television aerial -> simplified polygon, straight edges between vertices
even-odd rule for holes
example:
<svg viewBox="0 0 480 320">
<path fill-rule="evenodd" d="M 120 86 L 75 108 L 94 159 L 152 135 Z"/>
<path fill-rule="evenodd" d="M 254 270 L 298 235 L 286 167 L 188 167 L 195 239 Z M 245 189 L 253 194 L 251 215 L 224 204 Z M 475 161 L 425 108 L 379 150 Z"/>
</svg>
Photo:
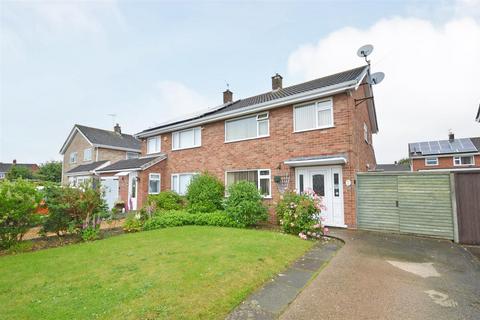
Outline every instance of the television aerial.
<svg viewBox="0 0 480 320">
<path fill-rule="evenodd" d="M 372 52 L 374 47 L 373 46 L 373 45 L 368 44 L 361 47 L 357 50 L 357 55 L 360 57 L 364 58 L 367 63 L 369 64 L 370 62 L 371 61 L 367 60 L 367 56 L 369 56 Z"/>
</svg>

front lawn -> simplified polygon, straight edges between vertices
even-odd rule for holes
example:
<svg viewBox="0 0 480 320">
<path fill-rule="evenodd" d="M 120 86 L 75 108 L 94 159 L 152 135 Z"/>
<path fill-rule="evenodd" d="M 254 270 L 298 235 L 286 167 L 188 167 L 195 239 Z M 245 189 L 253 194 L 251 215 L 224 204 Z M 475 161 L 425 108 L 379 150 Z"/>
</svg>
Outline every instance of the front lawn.
<svg viewBox="0 0 480 320">
<path fill-rule="evenodd" d="M 313 243 L 309 241 L 303 241 L 296 237 L 273 232 L 227 228 L 189 226 L 123 235 L 99 241 L 68 246 L 12 256 L 0 257 L 0 319 L 154 319 L 158 318 L 179 319 L 202 318 L 207 319 L 222 318 L 252 291 L 304 253 Z"/>
</svg>

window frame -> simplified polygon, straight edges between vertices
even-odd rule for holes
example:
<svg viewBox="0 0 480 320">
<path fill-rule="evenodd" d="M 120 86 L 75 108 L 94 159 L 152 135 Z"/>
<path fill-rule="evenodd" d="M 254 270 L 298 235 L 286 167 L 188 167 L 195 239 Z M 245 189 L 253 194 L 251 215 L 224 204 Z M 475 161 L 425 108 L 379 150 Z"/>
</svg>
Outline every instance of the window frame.
<svg viewBox="0 0 480 320">
<path fill-rule="evenodd" d="M 231 143 L 241 141 L 251 140 L 255 139 L 259 139 L 263 138 L 270 137 L 270 115 L 268 111 L 264 111 L 266 112 L 261 112 L 231 119 L 225 120 L 224 125 L 224 143 Z M 256 136 L 254 137 L 238 139 L 231 140 L 227 140 L 227 123 L 245 119 L 247 119 L 248 118 L 256 118 Z M 266 122 L 267 124 L 267 129 L 268 133 L 265 135 L 259 135 L 260 131 L 259 124 L 261 122 Z M 264 118 L 258 118 L 262 115 L 266 115 L 266 117 Z"/>
<path fill-rule="evenodd" d="M 454 156 L 453 159 L 453 165 L 456 166 L 474 166 L 475 164 L 475 157 L 472 155 L 461 155 L 459 156 Z M 462 158 L 470 158 L 471 160 L 472 161 L 468 164 L 463 164 L 462 162 Z M 457 165 L 456 161 L 458 158 L 459 162 Z"/>
<path fill-rule="evenodd" d="M 93 151 L 91 147 L 89 148 L 84 149 L 83 154 L 83 161 L 89 162 L 87 161 L 92 161 L 93 157 Z M 86 159 L 85 155 L 86 156 L 87 149 L 88 150 L 90 151 L 90 155 L 89 159 Z"/>
<path fill-rule="evenodd" d="M 159 194 L 161 191 L 161 174 L 159 173 L 149 173 L 148 186 L 148 194 Z M 158 181 L 158 192 L 152 192 L 150 188 L 150 182 L 152 181 Z M 152 179 L 152 175 L 154 175 L 158 176 L 158 179 Z"/>
<path fill-rule="evenodd" d="M 77 151 L 72 151 L 74 152 L 70 152 L 69 159 L 69 163 L 71 164 L 75 164 L 77 163 L 78 153 Z M 72 158 L 73 155 L 73 160 Z"/>
<path fill-rule="evenodd" d="M 202 129 L 201 125 L 196 127 L 190 128 L 184 130 L 174 131 L 171 135 L 172 143 L 171 147 L 172 151 L 175 151 L 187 149 L 198 148 L 202 146 Z M 186 131 L 193 131 L 194 140 L 194 144 L 193 146 L 185 147 L 180 147 L 176 148 L 174 147 L 175 143 L 174 144 L 175 139 L 174 137 L 176 133 L 178 135 L 178 139 L 180 139 L 180 134 L 180 133 L 184 132 L 188 132 Z M 198 130 L 199 134 L 199 144 L 195 146 L 195 130 Z M 180 140 L 179 141 L 179 146 L 180 144 Z"/>
<path fill-rule="evenodd" d="M 161 151 L 161 136 L 155 136 L 147 138 L 146 143 L 146 153 L 149 154 L 153 154 L 160 153 Z M 149 151 L 149 142 L 154 139 L 157 140 L 158 138 L 158 151 L 156 150 L 153 152 L 152 153 L 150 149 Z"/>
<path fill-rule="evenodd" d="M 132 159 L 136 159 L 140 157 L 140 154 L 138 152 L 128 151 L 126 153 L 126 160 Z M 129 157 L 129 154 L 133 154 L 136 156 L 132 157 Z"/>
<path fill-rule="evenodd" d="M 258 179 L 257 184 L 257 188 L 260 193 L 260 180 L 263 179 L 268 179 L 269 181 L 269 194 L 267 195 L 262 195 L 262 198 L 267 199 L 272 199 L 272 178 L 271 169 L 267 169 L 265 168 L 263 169 L 249 169 L 229 170 L 225 171 L 225 188 L 226 196 L 228 196 L 227 191 L 228 187 L 227 183 L 227 179 L 228 173 L 243 172 L 253 171 L 257 171 L 257 177 Z M 261 175 L 260 172 L 262 171 L 267 171 L 270 173 L 267 175 Z"/>
<path fill-rule="evenodd" d="M 438 157 L 426 157 L 425 160 L 425 166 L 437 166 L 439 165 L 439 161 Z M 428 163 L 428 160 L 433 160 L 431 159 L 435 159 L 435 163 L 433 164 Z"/>
<path fill-rule="evenodd" d="M 180 195 L 186 195 L 179 192 L 180 182 L 180 176 L 185 175 L 190 175 L 192 176 L 192 180 L 196 175 L 200 175 L 199 174 L 198 172 L 184 172 L 180 173 L 172 173 L 171 176 L 171 181 L 170 185 L 171 191 L 173 191 Z M 173 177 L 176 176 L 177 178 L 177 186 L 174 186 L 174 181 Z M 176 187 L 178 188 L 175 188 Z"/>
<path fill-rule="evenodd" d="M 293 107 L 293 132 L 296 133 L 304 132 L 309 131 L 326 129 L 335 127 L 334 119 L 333 100 L 332 98 L 327 98 L 329 99 L 324 99 L 312 101 L 307 102 L 299 104 L 295 104 Z M 296 122 L 295 109 L 303 107 L 310 106 L 311 105 L 315 105 L 315 120 L 316 126 L 317 127 L 313 128 L 298 130 L 296 128 Z M 318 103 L 329 102 L 330 104 L 329 108 L 331 111 L 331 125 L 319 126 L 318 121 L 318 116 L 319 108 Z M 325 106 L 320 109 L 326 110 Z"/>
</svg>

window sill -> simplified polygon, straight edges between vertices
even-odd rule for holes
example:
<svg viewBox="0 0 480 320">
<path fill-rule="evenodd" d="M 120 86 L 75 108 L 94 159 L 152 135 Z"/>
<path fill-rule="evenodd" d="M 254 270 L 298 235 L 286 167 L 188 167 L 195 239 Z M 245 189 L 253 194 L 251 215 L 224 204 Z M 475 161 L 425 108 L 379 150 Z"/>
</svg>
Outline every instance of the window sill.
<svg viewBox="0 0 480 320">
<path fill-rule="evenodd" d="M 225 139 L 224 143 L 232 143 L 245 141 L 259 139 L 268 138 L 271 136 L 269 135 L 265 135 L 267 136 L 262 136 L 250 138 L 234 140 L 226 141 Z"/>
<path fill-rule="evenodd" d="M 303 130 L 293 131 L 293 133 L 300 133 L 312 131 L 328 129 L 335 128 L 334 124 L 333 126 L 327 126 L 318 128 L 308 129 Z"/>
<path fill-rule="evenodd" d="M 200 148 L 201 146 L 200 144 L 199 146 L 196 146 L 184 148 L 173 149 L 172 147 L 172 151 L 179 151 L 193 149 Z"/>
</svg>

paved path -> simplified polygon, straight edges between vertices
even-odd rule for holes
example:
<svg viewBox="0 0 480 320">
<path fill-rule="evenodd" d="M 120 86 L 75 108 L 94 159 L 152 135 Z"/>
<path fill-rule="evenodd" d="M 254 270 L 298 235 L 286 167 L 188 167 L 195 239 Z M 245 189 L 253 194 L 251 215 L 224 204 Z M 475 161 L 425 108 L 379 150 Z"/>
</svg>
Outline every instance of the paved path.
<svg viewBox="0 0 480 320">
<path fill-rule="evenodd" d="M 448 241 L 360 231 L 335 230 L 331 233 L 340 237 L 347 242 L 327 266 L 282 314 L 281 319 L 476 319 L 480 319 L 480 262 L 464 249 Z"/>
</svg>

